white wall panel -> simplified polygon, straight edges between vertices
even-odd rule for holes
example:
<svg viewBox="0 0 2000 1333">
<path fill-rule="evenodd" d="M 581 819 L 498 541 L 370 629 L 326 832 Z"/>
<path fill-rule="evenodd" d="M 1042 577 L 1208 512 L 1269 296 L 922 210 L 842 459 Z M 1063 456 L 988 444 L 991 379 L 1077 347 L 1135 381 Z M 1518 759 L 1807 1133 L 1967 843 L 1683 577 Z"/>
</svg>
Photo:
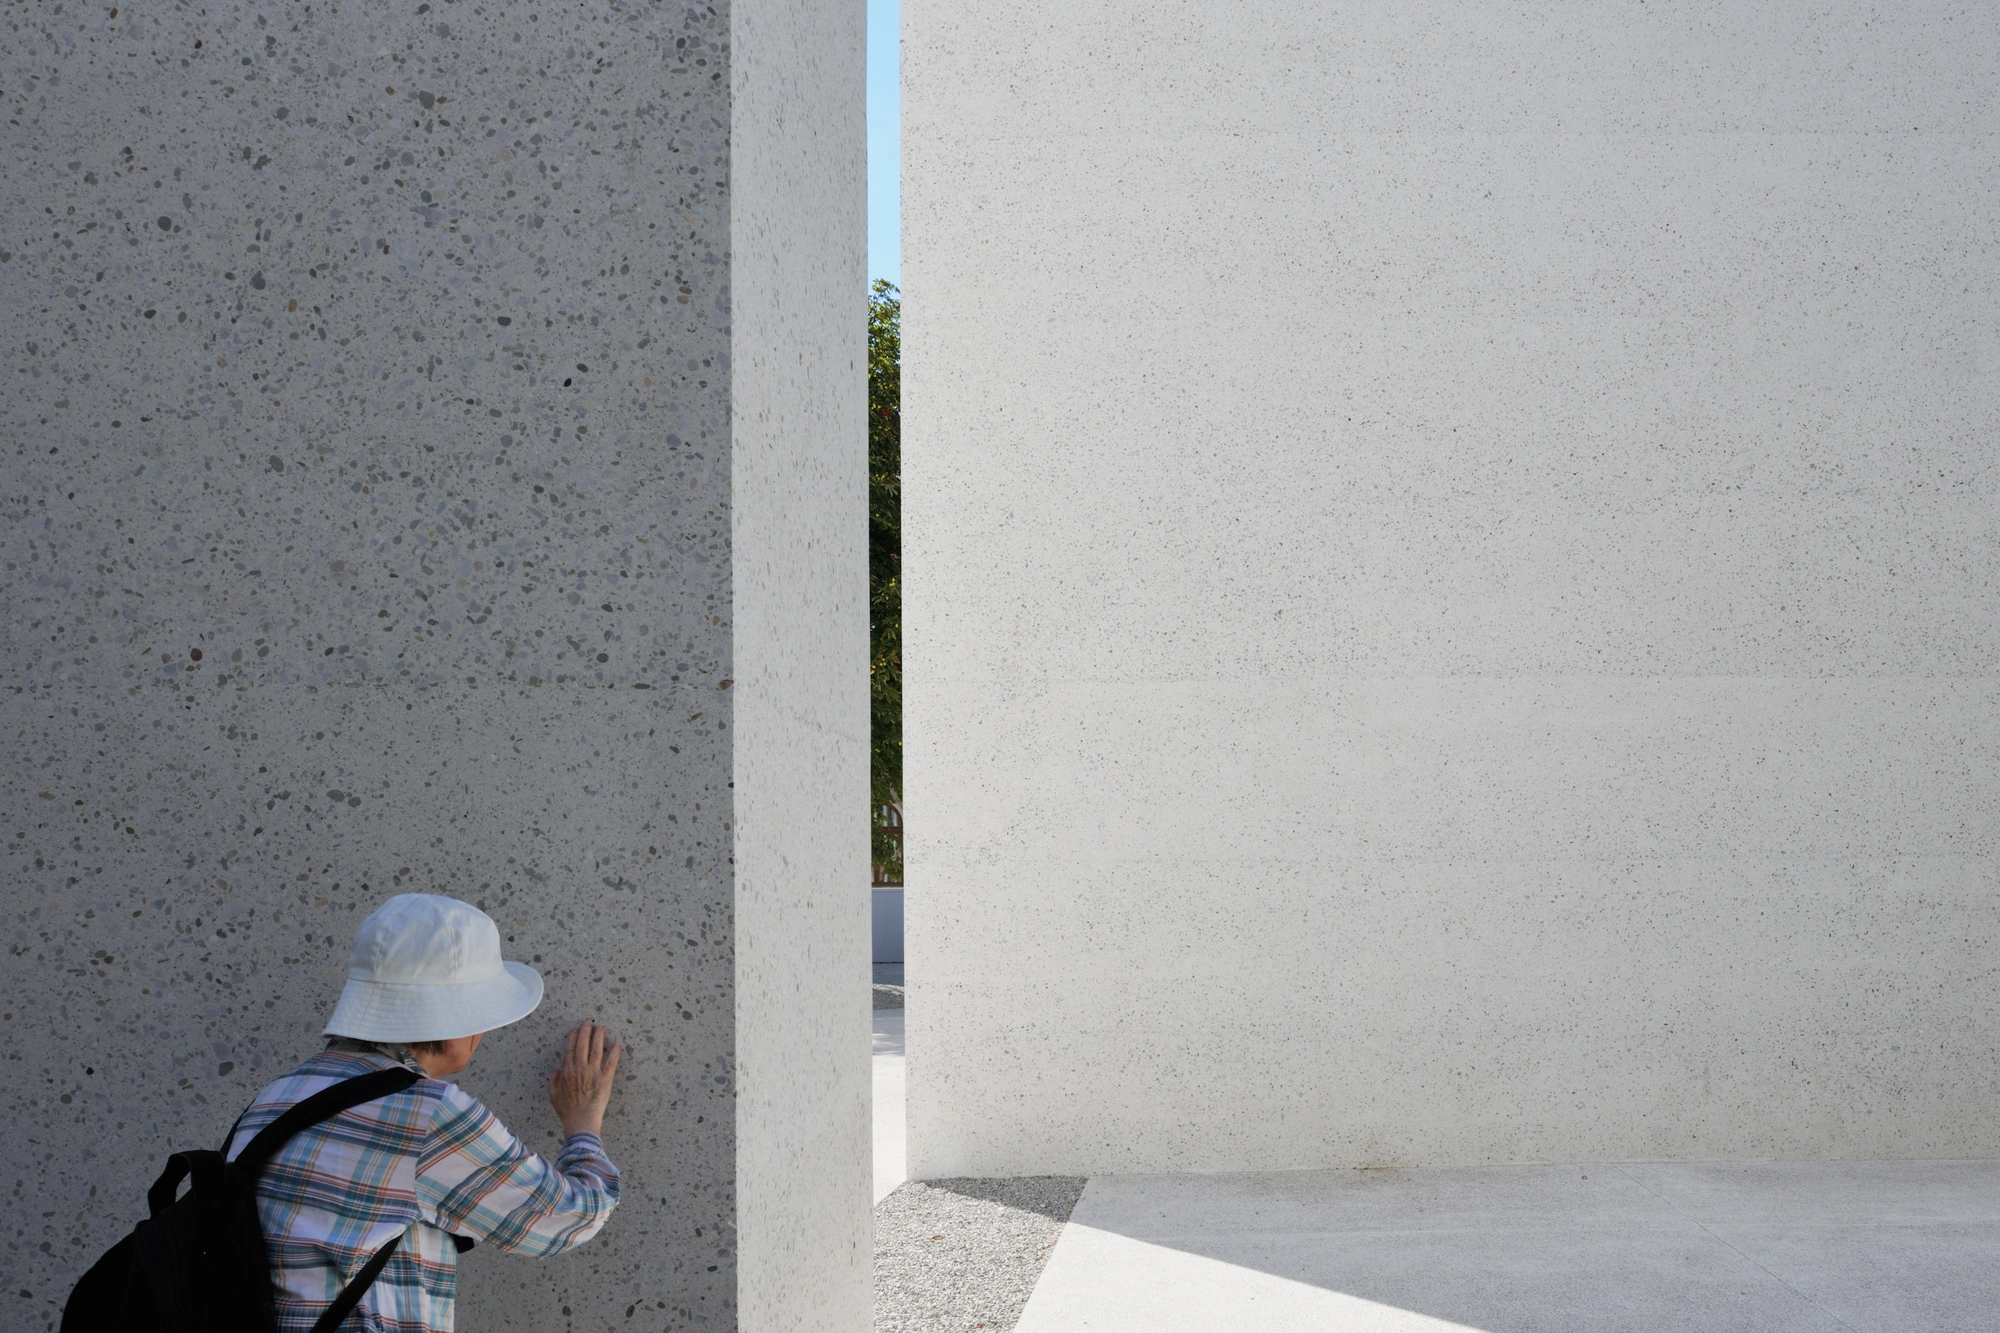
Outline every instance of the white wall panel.
<svg viewBox="0 0 2000 1333">
<path fill-rule="evenodd" d="M 2000 933 L 2000 471 L 1994 463 L 2000 304 L 2000 19 L 1983 7 L 1634 6 L 948 5 L 906 8 L 905 429 L 911 1165 L 915 1176 L 1659 1157 L 1942 1157 L 1999 1153 L 1991 956 Z"/>
</svg>

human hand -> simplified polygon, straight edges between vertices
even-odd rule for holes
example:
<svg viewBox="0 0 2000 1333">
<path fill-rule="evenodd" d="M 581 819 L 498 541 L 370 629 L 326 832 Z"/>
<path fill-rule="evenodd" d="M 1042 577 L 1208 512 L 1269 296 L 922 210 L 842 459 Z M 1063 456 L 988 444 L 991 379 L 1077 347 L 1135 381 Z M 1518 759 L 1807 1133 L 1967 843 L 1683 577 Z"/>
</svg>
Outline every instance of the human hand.
<svg viewBox="0 0 2000 1333">
<path fill-rule="evenodd" d="M 566 1137 L 581 1132 L 600 1134 L 604 1114 L 622 1050 L 602 1025 L 588 1021 L 575 1027 L 568 1035 L 559 1066 L 551 1076 L 548 1087 L 550 1103 L 558 1115 Z"/>
</svg>

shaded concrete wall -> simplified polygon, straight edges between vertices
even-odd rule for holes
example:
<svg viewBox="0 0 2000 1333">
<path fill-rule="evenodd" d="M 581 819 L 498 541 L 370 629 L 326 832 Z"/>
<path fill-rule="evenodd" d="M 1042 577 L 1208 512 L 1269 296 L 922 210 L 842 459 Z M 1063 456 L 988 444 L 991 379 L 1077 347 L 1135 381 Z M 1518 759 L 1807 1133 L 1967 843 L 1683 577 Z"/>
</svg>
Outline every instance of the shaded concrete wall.
<svg viewBox="0 0 2000 1333">
<path fill-rule="evenodd" d="M 818 663 L 823 701 L 862 684 L 837 635 L 739 628 L 768 585 L 743 586 L 741 515 L 786 503 L 773 472 L 733 466 L 739 422 L 777 412 L 815 423 L 765 441 L 838 478 L 861 470 L 857 312 L 849 348 L 811 341 L 833 322 L 834 280 L 798 293 L 793 376 L 733 392 L 731 24 L 777 5 L 246 5 L 217 10 L 14 5 L 0 34 L 0 300 L 5 318 L 1 809 L 6 810 L 4 1159 L 24 1225 L 4 1246 L 13 1325 L 44 1327 L 81 1264 L 137 1217 L 144 1180 L 167 1150 L 216 1140 L 255 1089 L 315 1047 L 359 917 L 403 888 L 453 893 L 483 905 L 549 980 L 541 1011 L 490 1040 L 464 1081 L 532 1144 L 557 1141 L 542 1086 L 559 1032 L 585 1015 L 611 1022 L 630 1046 L 606 1138 L 625 1175 L 623 1210 L 587 1251 L 540 1265 L 478 1250 L 461 1273 L 464 1327 L 534 1329 L 568 1326 L 730 1327 L 742 1308 L 851 1310 L 854 1286 L 771 1295 L 739 1261 L 740 1219 L 784 1187 L 763 1164 L 776 1129 L 737 1127 L 746 1097 L 811 1140 L 796 1164 L 854 1182 L 855 1206 L 802 1195 L 792 1225 L 838 1252 L 860 1243 L 867 1135 L 852 1106 L 865 1077 L 862 916 L 835 893 L 771 924 L 754 949 L 848 948 L 855 1068 L 775 1097 L 738 1063 L 742 986 L 762 983 L 740 932 L 737 812 L 774 791 L 800 819 L 798 842 L 764 835 L 757 867 L 782 850 L 798 883 L 851 883 L 864 865 L 769 754 L 810 743 L 827 762 L 817 799 L 860 809 L 860 741 L 817 718 L 758 714 L 735 688 Z M 764 180 L 758 209 L 810 215 L 826 262 L 859 270 L 859 210 Z M 817 114 L 831 174 L 861 172 L 859 73 L 850 98 L 808 79 L 784 111 Z M 844 597 L 861 557 L 827 541 L 819 593 Z M 825 488 L 801 529 L 840 528 L 854 483 Z M 762 717 L 751 754 L 738 712 Z M 838 304 L 860 311 L 858 275 Z"/>
<path fill-rule="evenodd" d="M 1966 6 L 1561 6 L 1535 14 L 1499 6 L 911 4 L 905 10 L 906 479 L 911 1174 L 919 1175 L 1660 1158 L 1946 1157 L 2000 1153 L 1992 984 L 2000 911 L 1996 410 L 1996 15 Z"/>
</svg>

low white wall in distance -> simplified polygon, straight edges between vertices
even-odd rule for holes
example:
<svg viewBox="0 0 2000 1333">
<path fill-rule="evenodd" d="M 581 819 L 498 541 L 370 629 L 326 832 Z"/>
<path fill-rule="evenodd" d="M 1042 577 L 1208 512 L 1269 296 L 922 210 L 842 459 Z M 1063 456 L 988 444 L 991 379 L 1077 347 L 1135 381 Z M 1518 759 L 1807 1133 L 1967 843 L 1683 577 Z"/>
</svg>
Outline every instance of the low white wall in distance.
<svg viewBox="0 0 2000 1333">
<path fill-rule="evenodd" d="M 873 961 L 879 963 L 899 963 L 904 961 L 904 890 L 900 888 L 884 889 L 871 889 Z"/>
<path fill-rule="evenodd" d="M 2000 925 L 2000 494 L 1995 465 L 1999 14 L 1955 5 L 1628 6 L 991 4 L 905 6 L 905 493 L 910 974 L 909 1133 L 913 1176 L 1652 1158 L 1946 1157 L 2000 1154 L 1993 989 Z"/>
</svg>

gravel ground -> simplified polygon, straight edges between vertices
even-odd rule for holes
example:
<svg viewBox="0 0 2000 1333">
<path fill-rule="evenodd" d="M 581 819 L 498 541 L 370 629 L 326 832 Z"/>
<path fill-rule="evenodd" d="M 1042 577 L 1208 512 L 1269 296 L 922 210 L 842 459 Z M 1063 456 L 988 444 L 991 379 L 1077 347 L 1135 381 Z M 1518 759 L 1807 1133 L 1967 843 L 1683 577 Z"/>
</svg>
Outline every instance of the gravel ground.
<svg viewBox="0 0 2000 1333">
<path fill-rule="evenodd" d="M 1084 1177 L 1024 1177 L 997 1179 L 953 1179 L 905 1183 L 875 1206 L 875 1333 L 1000 1333 L 1014 1328 L 1049 1255 L 1085 1185 Z"/>
<path fill-rule="evenodd" d="M 873 1010 L 890 1009 L 901 1009 L 905 1007 L 904 997 L 905 993 L 903 986 L 878 983 L 873 985 Z"/>
</svg>

